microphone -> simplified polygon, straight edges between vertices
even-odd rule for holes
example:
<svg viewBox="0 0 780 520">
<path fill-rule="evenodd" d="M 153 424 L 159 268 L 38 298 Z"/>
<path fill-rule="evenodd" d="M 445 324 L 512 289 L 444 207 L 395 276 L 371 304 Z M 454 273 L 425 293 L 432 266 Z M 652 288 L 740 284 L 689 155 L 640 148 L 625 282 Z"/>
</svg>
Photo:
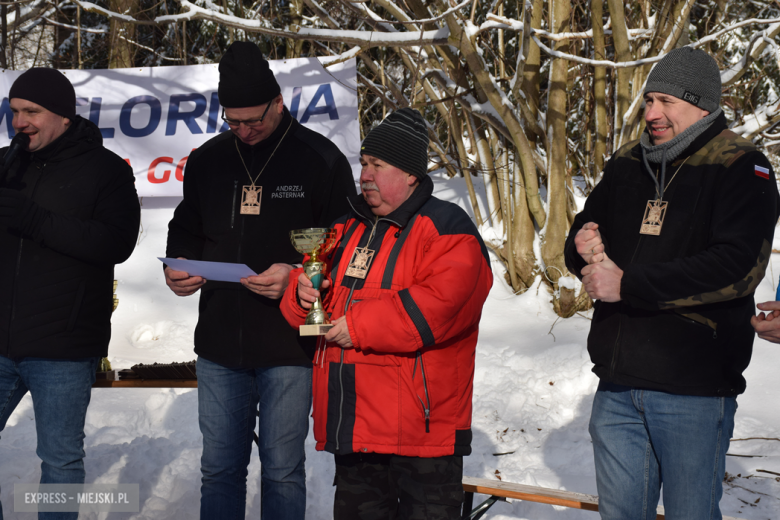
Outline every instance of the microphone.
<svg viewBox="0 0 780 520">
<path fill-rule="evenodd" d="M 16 134 L 12 140 L 8 149 L 3 158 L 3 170 L 7 170 L 7 169 L 13 161 L 20 150 L 28 146 L 30 141 L 30 135 L 21 132 Z"/>
<path fill-rule="evenodd" d="M 27 147 L 30 141 L 30 137 L 28 134 L 19 132 L 15 135 L 10 144 L 10 145 L 3 158 L 2 168 L 0 170 L 0 180 L 4 181 L 8 170 L 20 150 Z"/>
</svg>

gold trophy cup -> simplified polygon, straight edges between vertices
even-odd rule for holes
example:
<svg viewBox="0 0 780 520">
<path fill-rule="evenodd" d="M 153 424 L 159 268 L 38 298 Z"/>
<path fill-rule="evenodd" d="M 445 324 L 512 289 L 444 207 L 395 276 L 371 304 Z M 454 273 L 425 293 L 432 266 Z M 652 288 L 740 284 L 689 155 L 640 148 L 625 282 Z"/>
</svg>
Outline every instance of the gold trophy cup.
<svg viewBox="0 0 780 520">
<path fill-rule="evenodd" d="M 310 259 L 303 264 L 304 273 L 312 282 L 314 288 L 319 291 L 326 274 L 326 264 L 318 258 L 329 252 L 334 246 L 336 242 L 336 230 L 331 228 L 307 228 L 290 231 L 290 238 L 294 248 L 300 253 L 309 255 Z M 306 318 L 305 324 L 299 327 L 300 336 L 314 336 L 326 334 L 333 325 L 329 323 L 328 315 L 324 309 L 320 298 L 318 297 L 313 304 Z"/>
</svg>

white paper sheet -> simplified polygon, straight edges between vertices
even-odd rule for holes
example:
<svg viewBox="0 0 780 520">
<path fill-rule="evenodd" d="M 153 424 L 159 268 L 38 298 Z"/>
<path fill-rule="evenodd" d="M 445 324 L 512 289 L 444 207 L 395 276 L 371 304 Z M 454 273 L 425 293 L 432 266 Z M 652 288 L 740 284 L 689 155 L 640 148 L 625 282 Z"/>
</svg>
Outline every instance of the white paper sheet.
<svg viewBox="0 0 780 520">
<path fill-rule="evenodd" d="M 186 260 L 174 258 L 166 258 L 158 257 L 158 259 L 174 270 L 187 272 L 191 276 L 200 276 L 210 281 L 240 282 L 241 278 L 257 275 L 254 271 L 244 264 L 215 262 L 191 260 Z"/>
</svg>

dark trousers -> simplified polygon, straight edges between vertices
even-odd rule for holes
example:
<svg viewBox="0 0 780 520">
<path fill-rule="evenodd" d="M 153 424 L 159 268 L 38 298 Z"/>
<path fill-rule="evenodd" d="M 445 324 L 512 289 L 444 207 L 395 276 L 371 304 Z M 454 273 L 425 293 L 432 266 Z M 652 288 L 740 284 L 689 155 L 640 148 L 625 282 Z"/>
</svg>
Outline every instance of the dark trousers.
<svg viewBox="0 0 780 520">
<path fill-rule="evenodd" d="M 336 465 L 334 515 L 334 520 L 456 520 L 461 518 L 461 510 L 464 494 L 462 486 L 463 456 L 451 456 L 424 458 L 372 453 L 368 454 L 355 453 L 347 455 L 335 455 Z"/>
</svg>

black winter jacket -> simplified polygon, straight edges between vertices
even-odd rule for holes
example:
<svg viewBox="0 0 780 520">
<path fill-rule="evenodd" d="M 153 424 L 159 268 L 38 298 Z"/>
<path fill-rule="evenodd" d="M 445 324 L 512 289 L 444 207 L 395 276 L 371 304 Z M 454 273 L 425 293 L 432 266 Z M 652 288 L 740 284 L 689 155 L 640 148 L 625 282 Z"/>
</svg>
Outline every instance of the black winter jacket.
<svg viewBox="0 0 780 520">
<path fill-rule="evenodd" d="M 114 265 L 127 259 L 135 247 L 140 221 L 140 209 L 131 168 L 124 160 L 102 146 L 102 137 L 96 125 L 77 116 L 63 135 L 43 149 L 33 153 L 21 151 L 3 182 L 2 187 L 20 191 L 40 208 L 34 223 L 26 225 L 23 231 L 13 224 L 0 226 L 0 355 L 12 358 L 30 357 L 71 358 L 107 355 L 111 324 Z"/>
<path fill-rule="evenodd" d="M 647 203 L 655 199 L 656 189 L 653 179 L 643 165 L 639 142 L 624 146 L 608 161 L 603 178 L 589 196 L 582 212 L 577 215 L 566 242 L 566 264 L 579 278 L 585 263 L 574 246 L 575 233 L 587 222 L 597 222 L 608 256 L 623 270 L 619 303 L 597 302 L 587 343 L 596 374 L 604 381 L 635 387 L 659 390 L 681 395 L 732 396 L 745 392 L 743 373 L 751 358 L 754 331 L 749 321 L 755 310 L 753 294 L 768 265 L 779 208 L 775 176 L 767 159 L 751 143 L 728 130 L 723 115 L 666 169 L 669 180 L 683 164 L 663 196 L 669 204 L 660 237 L 639 234 Z M 767 168 L 769 179 L 757 174 L 755 166 Z"/>
<path fill-rule="evenodd" d="M 275 263 L 300 263 L 303 256 L 293 248 L 289 236 L 290 230 L 311 227 L 325 227 L 349 210 L 347 198 L 356 194 L 351 168 L 346 158 L 331 141 L 294 121 L 285 107 L 283 119 L 273 134 L 254 146 L 245 145 L 229 131 L 214 137 L 191 154 L 186 166 L 183 189 L 184 196 L 169 225 L 167 256 L 209 261 L 244 263 L 259 274 Z M 279 310 L 279 302 L 256 294 L 237 283 L 208 281 L 200 290 L 199 317 L 195 333 L 195 352 L 206 359 L 227 367 L 255 368 L 259 367 L 310 364 L 316 345 L 311 337 L 302 338 L 286 321 Z M 259 215 L 240 215 L 243 186 L 251 183 L 236 149 L 237 144 L 253 178 L 258 175 L 290 124 L 289 131 L 256 183 L 263 188 Z"/>
</svg>

